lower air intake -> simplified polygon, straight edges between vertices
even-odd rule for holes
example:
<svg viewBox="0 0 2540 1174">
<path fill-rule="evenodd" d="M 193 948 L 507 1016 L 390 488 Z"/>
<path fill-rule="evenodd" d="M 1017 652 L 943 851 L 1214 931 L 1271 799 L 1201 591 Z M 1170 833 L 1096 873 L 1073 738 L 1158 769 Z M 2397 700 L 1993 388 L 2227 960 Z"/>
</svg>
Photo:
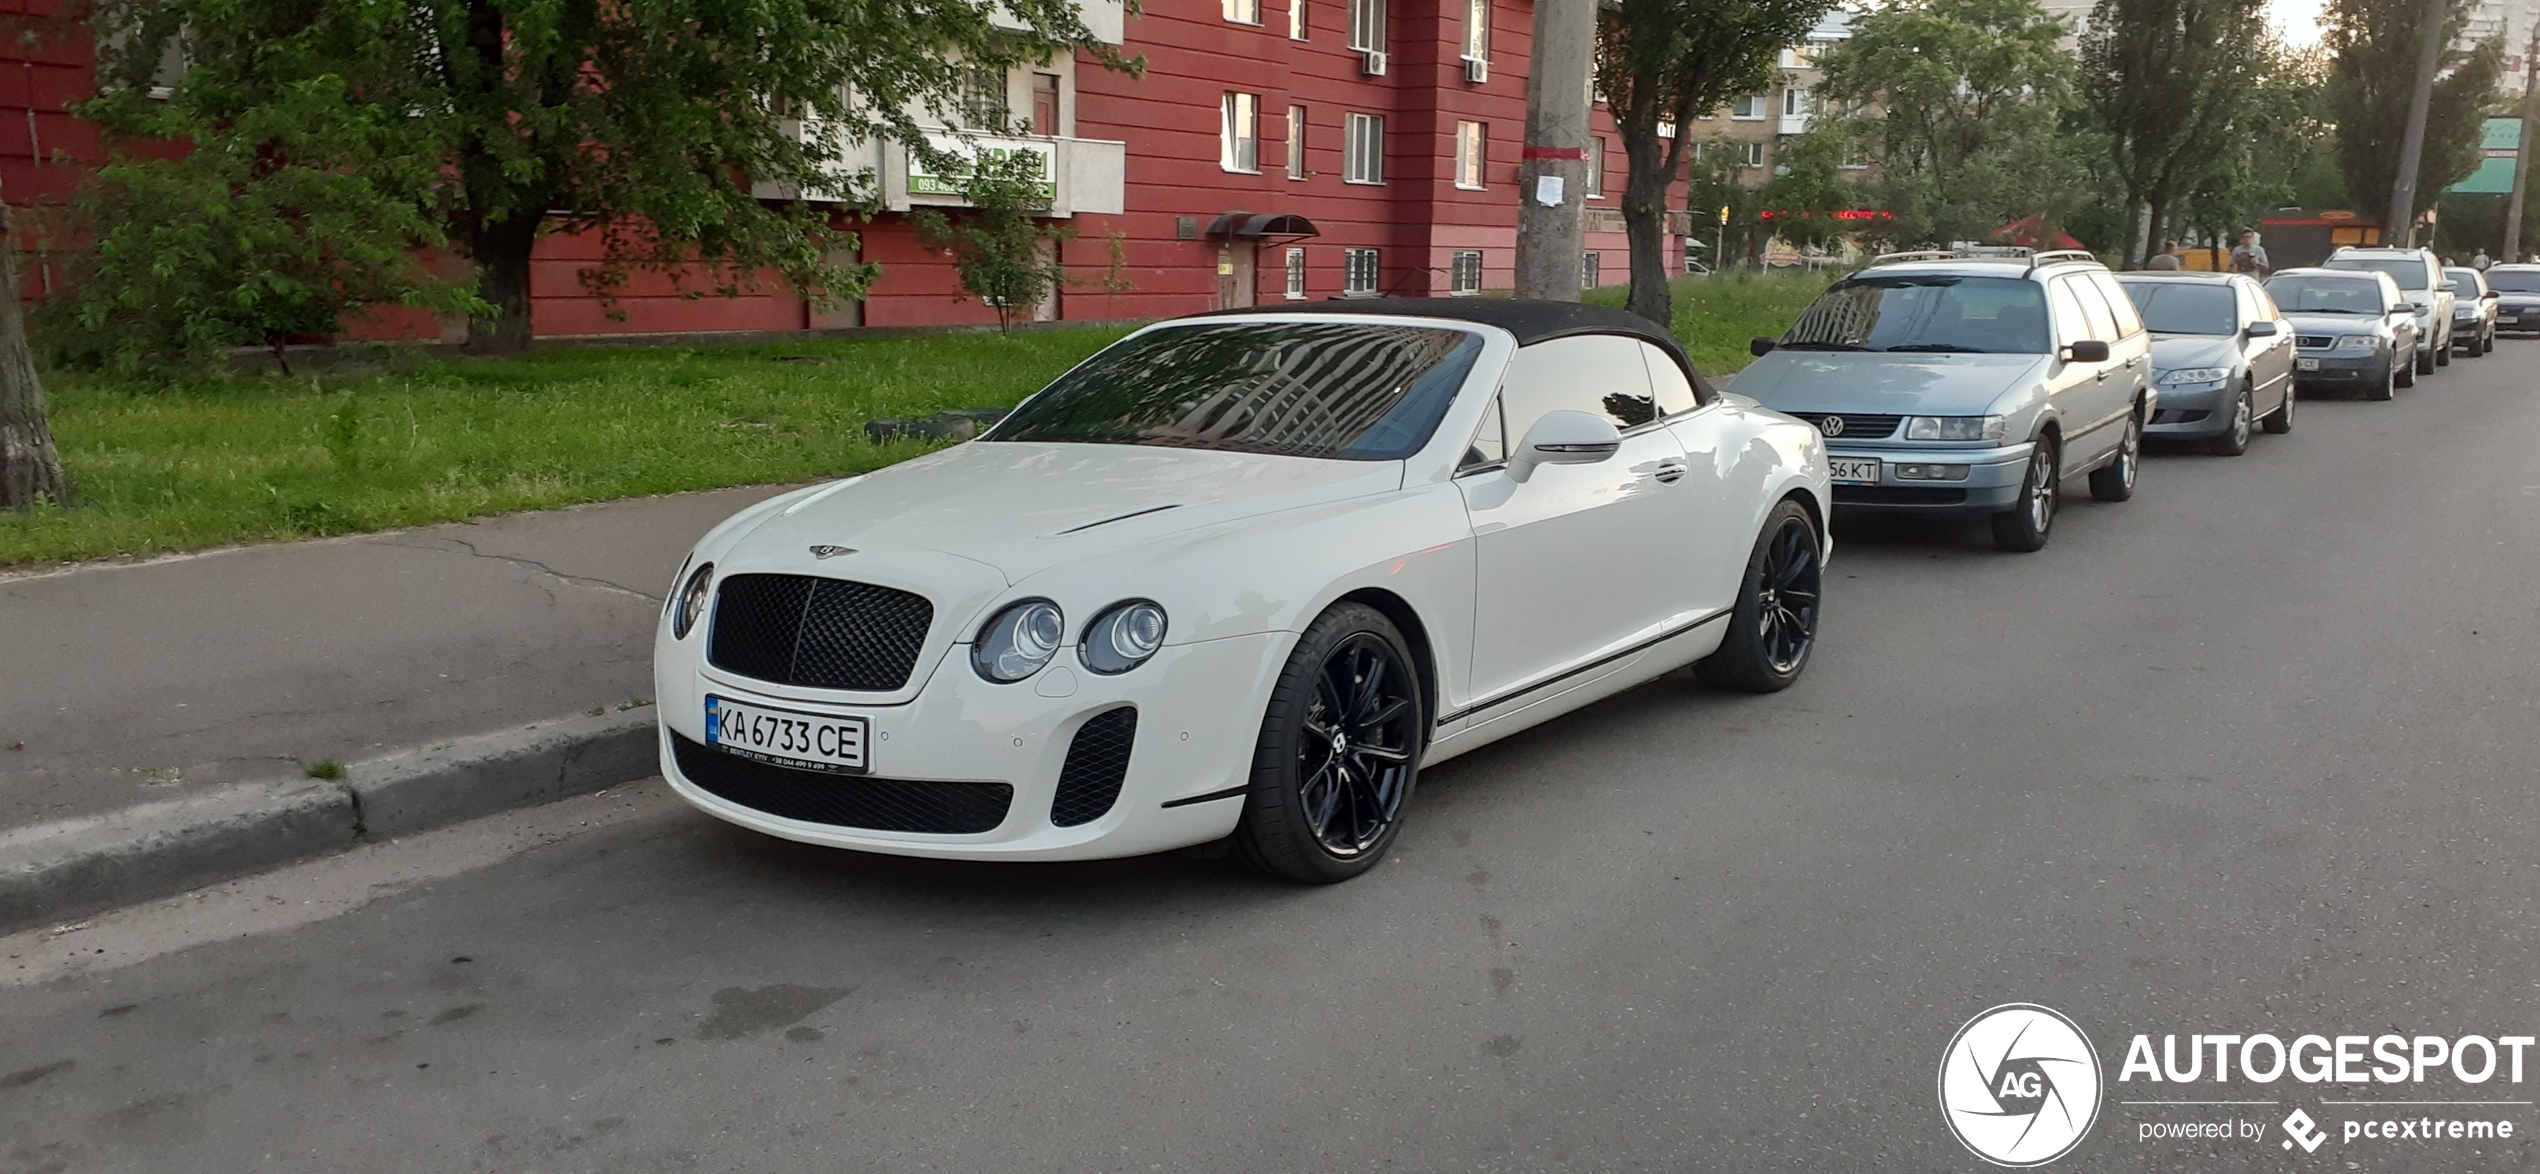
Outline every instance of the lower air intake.
<svg viewBox="0 0 2540 1174">
<path fill-rule="evenodd" d="M 1101 818 L 1112 808 L 1121 790 L 1135 737 L 1138 711 L 1124 706 L 1104 712 L 1088 720 L 1076 733 L 1063 766 L 1052 807 L 1052 824 L 1061 827 L 1080 826 Z"/>
<path fill-rule="evenodd" d="M 978 834 L 994 830 L 1003 822 L 1012 800 L 1012 788 L 1004 783 L 906 781 L 800 770 L 744 759 L 673 733 L 673 753 L 679 771 L 694 786 L 725 800 L 772 816 L 837 827 L 879 831 L 945 834 Z"/>
</svg>

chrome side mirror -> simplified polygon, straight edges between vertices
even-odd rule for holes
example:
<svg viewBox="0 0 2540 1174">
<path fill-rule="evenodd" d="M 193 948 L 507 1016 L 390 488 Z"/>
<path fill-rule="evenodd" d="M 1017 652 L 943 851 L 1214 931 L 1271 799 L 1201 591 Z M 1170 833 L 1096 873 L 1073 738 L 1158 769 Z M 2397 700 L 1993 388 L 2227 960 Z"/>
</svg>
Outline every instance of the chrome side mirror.
<svg viewBox="0 0 2540 1174">
<path fill-rule="evenodd" d="M 2247 335 L 2252 338 L 2267 338 L 2276 336 L 2282 332 L 2276 322 L 2262 320 L 2250 323 L 2246 329 Z"/>
<path fill-rule="evenodd" d="M 1616 425 L 1607 418 L 1579 411 L 1555 411 L 1546 413 L 1529 428 L 1506 467 L 1511 478 L 1521 483 L 1529 480 L 1536 466 L 1548 464 L 1588 464 L 1606 461 L 1619 451 L 1621 437 Z"/>
</svg>

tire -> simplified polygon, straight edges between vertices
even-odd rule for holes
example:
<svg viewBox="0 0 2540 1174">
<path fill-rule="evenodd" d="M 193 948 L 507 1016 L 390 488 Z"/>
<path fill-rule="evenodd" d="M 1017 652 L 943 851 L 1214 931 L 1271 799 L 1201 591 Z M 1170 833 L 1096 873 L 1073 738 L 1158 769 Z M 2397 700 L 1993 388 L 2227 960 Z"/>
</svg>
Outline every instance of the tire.
<svg viewBox="0 0 2540 1174">
<path fill-rule="evenodd" d="M 1696 663 L 1695 670 L 1700 679 L 1720 687 L 1756 694 L 1779 692 L 1798 680 L 1812 651 L 1820 614 L 1822 537 L 1807 510 L 1796 501 L 1784 500 L 1768 515 L 1754 545 L 1722 645 L 1712 655 Z"/>
<path fill-rule="evenodd" d="M 2417 375 L 2431 375 L 2438 364 L 2438 356 L 2443 350 L 2439 347 L 2431 347 L 2416 356 L 2413 365 L 2413 373 Z M 2413 386 L 2412 382 L 2402 386 Z"/>
<path fill-rule="evenodd" d="M 2224 433 L 2209 441 L 2209 450 L 2217 456 L 2234 457 L 2245 454 L 2249 447 L 2254 428 L 2254 398 L 2251 389 L 2245 385 L 2235 398 L 2232 419 Z"/>
<path fill-rule="evenodd" d="M 2402 361 L 2394 359 L 2391 386 L 2395 388 L 2406 388 L 2415 386 L 2417 378 L 2417 364 L 2412 360 Z M 2374 398 L 2389 398 L 2387 395 Z"/>
<path fill-rule="evenodd" d="M 2385 369 L 2384 376 L 2380 381 L 2366 388 L 2364 398 L 2370 401 L 2385 402 L 2395 398 L 2395 388 L 2401 385 L 2398 381 L 2403 366 L 2395 360 Z M 2414 379 L 2411 374 L 2410 383 Z"/>
<path fill-rule="evenodd" d="M 1397 838 L 1429 730 L 1425 693 L 1408 645 L 1391 620 L 1367 605 L 1342 602 L 1309 625 L 1274 685 L 1259 734 L 1244 809 L 1233 837 L 1234 854 L 1258 869 L 1292 881 L 1327 884 L 1348 880 L 1374 867 Z"/>
<path fill-rule="evenodd" d="M 2092 498 L 2104 502 L 2124 502 L 2133 496 L 2139 468 L 2143 426 L 2143 417 L 2139 403 L 2127 419 L 2125 435 L 2114 460 L 2090 474 L 2088 482 Z"/>
<path fill-rule="evenodd" d="M 2433 360 L 2437 366 L 2448 366 L 2451 361 L 2454 342 L 2451 338 L 2447 337 L 2435 348 Z"/>
<path fill-rule="evenodd" d="M 2263 422 L 2264 431 L 2272 435 L 2289 434 L 2293 429 L 2298 399 L 2298 389 L 2288 379 L 2282 403 L 2277 411 L 2269 415 Z"/>
<path fill-rule="evenodd" d="M 2004 551 L 2026 553 L 2038 551 L 2046 545 L 2060 500 L 2060 447 L 2053 437 L 2041 436 L 2035 442 L 2036 447 L 2022 483 L 2020 505 L 2011 510 L 1991 515 L 1989 521 L 1997 547 Z"/>
</svg>

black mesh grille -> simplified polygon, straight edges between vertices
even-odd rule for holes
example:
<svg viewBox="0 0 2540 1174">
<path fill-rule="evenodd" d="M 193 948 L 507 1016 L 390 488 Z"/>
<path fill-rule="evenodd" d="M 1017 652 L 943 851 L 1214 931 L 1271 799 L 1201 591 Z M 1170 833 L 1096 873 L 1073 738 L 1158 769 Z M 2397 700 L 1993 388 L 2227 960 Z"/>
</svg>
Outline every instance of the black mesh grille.
<svg viewBox="0 0 2540 1174">
<path fill-rule="evenodd" d="M 1064 763 L 1052 805 L 1052 824 L 1061 827 L 1079 826 L 1097 820 L 1109 811 L 1119 795 L 1131 754 L 1137 723 L 1137 710 L 1125 707 L 1102 712 L 1087 721 L 1076 733 Z"/>
<path fill-rule="evenodd" d="M 1904 417 L 1897 415 L 1807 412 L 1792 412 L 1791 414 L 1819 428 L 1825 435 L 1842 439 L 1884 439 L 1894 434 Z M 1831 418 L 1838 418 L 1843 422 L 1838 430 L 1828 431 L 1825 423 Z"/>
<path fill-rule="evenodd" d="M 2325 349 L 2332 346 L 2334 339 L 2330 336 L 2299 335 L 2295 338 L 2297 347 L 2303 349 Z"/>
<path fill-rule="evenodd" d="M 740 574 L 726 579 L 719 589 L 708 646 L 708 661 L 717 667 L 760 680 L 807 687 L 865 691 L 894 691 L 907 685 L 932 620 L 932 605 L 925 597 L 891 588 L 836 579 L 778 574 Z"/>
<path fill-rule="evenodd" d="M 1851 486 L 1838 484 L 1834 488 L 1836 504 L 1883 505 L 1940 505 L 1963 504 L 1968 496 L 1966 490 L 1899 486 Z"/>
<path fill-rule="evenodd" d="M 1012 788 L 1004 783 L 906 781 L 798 770 L 736 757 L 673 733 L 674 756 L 680 772 L 692 784 L 723 799 L 774 816 L 839 827 L 884 831 L 944 834 L 974 834 L 992 831 L 1003 822 L 1011 803 Z"/>
</svg>

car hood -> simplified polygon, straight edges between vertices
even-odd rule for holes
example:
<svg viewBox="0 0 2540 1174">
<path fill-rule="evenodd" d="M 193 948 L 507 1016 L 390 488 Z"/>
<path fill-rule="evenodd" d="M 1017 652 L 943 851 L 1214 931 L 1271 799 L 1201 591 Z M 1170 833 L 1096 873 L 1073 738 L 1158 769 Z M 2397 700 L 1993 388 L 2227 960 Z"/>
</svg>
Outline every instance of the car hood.
<svg viewBox="0 0 2540 1174">
<path fill-rule="evenodd" d="M 846 548 L 851 557 L 822 568 L 836 574 L 914 552 L 948 555 L 994 568 L 1011 584 L 1042 570 L 1165 535 L 1277 511 L 1399 489 L 1404 469 L 1400 461 L 1349 461 L 1127 445 L 971 442 L 823 488 L 759 522 L 733 544 L 734 554 L 797 561 L 815 547 Z"/>
<path fill-rule="evenodd" d="M 2282 316 L 2296 334 L 2323 334 L 2327 335 L 2371 333 L 2379 321 L 2375 316 L 2355 314 L 2286 313 Z"/>
<path fill-rule="evenodd" d="M 2236 365 L 2239 358 L 2237 342 L 2235 338 L 2204 335 L 2166 335 L 2154 334 L 2151 355 L 2154 368 L 2160 371 L 2210 367 L 2230 368 Z"/>
<path fill-rule="evenodd" d="M 1777 411 L 1891 414 L 1982 415 L 2006 392 L 2036 377 L 2048 360 L 2041 355 L 1819 352 L 1775 350 L 1744 369 L 1734 383 L 1737 393 Z"/>
</svg>

